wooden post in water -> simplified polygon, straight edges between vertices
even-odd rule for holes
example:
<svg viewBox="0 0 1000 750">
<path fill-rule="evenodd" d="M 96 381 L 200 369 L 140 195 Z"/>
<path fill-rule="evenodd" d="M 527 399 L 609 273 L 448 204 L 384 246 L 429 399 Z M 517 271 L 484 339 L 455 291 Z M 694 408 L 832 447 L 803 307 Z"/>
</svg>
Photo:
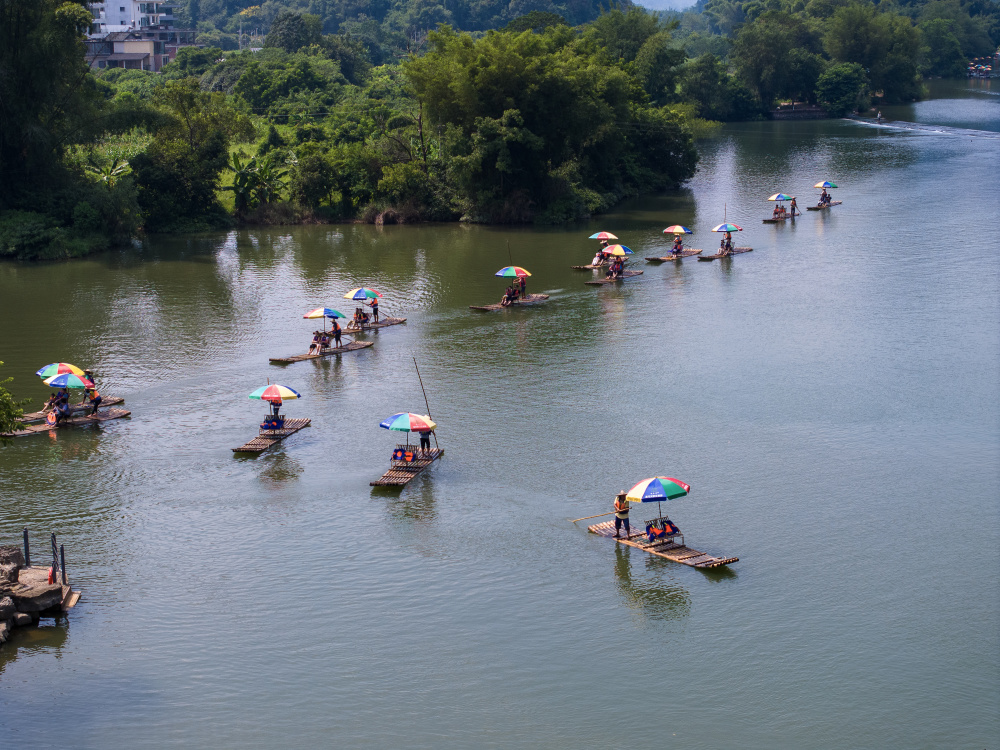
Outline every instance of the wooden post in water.
<svg viewBox="0 0 1000 750">
<path fill-rule="evenodd" d="M 52 563 L 53 573 L 58 572 L 59 568 L 59 562 L 57 542 L 55 533 L 51 533 L 51 537 L 52 559 Z"/>
<path fill-rule="evenodd" d="M 27 567 L 31 567 L 30 557 L 29 536 L 29 532 L 27 527 L 23 527 L 24 552 L 25 562 Z"/>
<path fill-rule="evenodd" d="M 63 585 L 67 585 L 67 578 L 65 564 L 65 560 L 64 545 L 60 545 L 59 552 L 60 550 L 60 557 L 61 579 Z"/>
<path fill-rule="evenodd" d="M 413 357 L 415 367 L 425 401 L 425 406 L 427 410 L 427 416 L 431 418 L 430 410 L 425 388 L 424 388 L 415 357 Z M 439 447 L 435 432 L 433 432 L 435 443 L 435 448 Z"/>
</svg>

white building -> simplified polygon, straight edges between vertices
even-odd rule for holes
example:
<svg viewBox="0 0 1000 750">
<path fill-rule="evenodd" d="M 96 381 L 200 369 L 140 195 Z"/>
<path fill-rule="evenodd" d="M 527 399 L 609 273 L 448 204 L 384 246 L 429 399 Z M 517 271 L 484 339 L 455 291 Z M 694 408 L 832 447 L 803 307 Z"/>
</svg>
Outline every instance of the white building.
<svg viewBox="0 0 1000 750">
<path fill-rule="evenodd" d="M 86 61 L 94 68 L 118 67 L 156 71 L 175 58 L 178 47 L 195 45 L 195 31 L 191 29 L 178 29 L 174 27 L 173 9 L 181 6 L 168 2 L 146 2 L 138 0 L 107 0 L 88 4 L 94 18 L 87 41 Z"/>
<path fill-rule="evenodd" d="M 139 0 L 109 0 L 89 4 L 95 20 L 91 28 L 90 36 L 99 38 L 113 32 L 132 31 L 153 27 L 174 27 L 173 9 L 178 6 L 169 2 L 143 2 Z"/>
</svg>

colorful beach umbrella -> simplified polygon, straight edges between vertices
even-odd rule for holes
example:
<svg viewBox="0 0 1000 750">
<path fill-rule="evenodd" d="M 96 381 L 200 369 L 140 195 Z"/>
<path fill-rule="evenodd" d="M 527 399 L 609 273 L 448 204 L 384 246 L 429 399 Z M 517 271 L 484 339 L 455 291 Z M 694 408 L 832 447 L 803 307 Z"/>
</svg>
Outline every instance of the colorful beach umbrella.
<svg viewBox="0 0 1000 750">
<path fill-rule="evenodd" d="M 71 373 L 83 377 L 84 371 L 72 364 L 59 362 L 47 365 L 35 373 L 44 380 L 61 374 Z"/>
<path fill-rule="evenodd" d="M 79 389 L 84 388 L 93 388 L 94 384 L 91 380 L 81 377 L 73 373 L 63 373 L 44 380 L 43 382 L 50 387 Z"/>
<path fill-rule="evenodd" d="M 588 239 L 609 240 L 614 239 L 618 239 L 618 237 L 608 232 L 601 231 L 591 235 Z"/>
<path fill-rule="evenodd" d="M 249 399 L 262 400 L 272 402 L 278 402 L 288 400 L 292 400 L 300 398 L 300 394 L 295 390 L 279 384 L 272 384 L 257 389 L 249 395 Z"/>
<path fill-rule="evenodd" d="M 742 228 L 737 225 L 729 223 L 725 223 L 718 225 L 711 230 L 713 232 L 723 233 L 726 232 L 743 231 Z"/>
<path fill-rule="evenodd" d="M 626 495 L 626 499 L 631 502 L 660 502 L 686 496 L 690 490 L 690 485 L 671 477 L 652 477 L 636 484 Z"/>
<path fill-rule="evenodd" d="M 684 234 L 692 234 L 691 230 L 681 225 L 672 225 L 663 230 L 663 234 L 673 234 L 677 235 Z"/>
<path fill-rule="evenodd" d="M 498 277 L 511 278 L 531 277 L 531 273 L 521 267 L 513 266 L 509 266 L 501 269 L 494 275 Z"/>
<path fill-rule="evenodd" d="M 816 188 L 837 188 L 838 186 L 834 183 L 827 181 L 822 181 L 813 186 Z"/>
<path fill-rule="evenodd" d="M 610 245 L 601 252 L 616 257 L 623 257 L 634 253 L 629 247 L 617 244 L 615 245 Z"/>
<path fill-rule="evenodd" d="M 437 425 L 429 416 L 410 413 L 397 413 L 380 422 L 380 427 L 393 431 L 400 431 L 409 432 L 414 431 L 418 432 L 433 431 Z"/>
<path fill-rule="evenodd" d="M 334 309 L 325 307 L 319 307 L 303 315 L 303 318 L 311 319 L 326 318 L 347 318 L 344 314 Z"/>
<path fill-rule="evenodd" d="M 344 299 L 360 300 L 377 298 L 381 298 L 383 295 L 375 290 L 363 287 L 359 287 L 351 290 L 344 295 Z"/>
<path fill-rule="evenodd" d="M 773 195 L 768 198 L 769 201 L 779 201 L 792 200 L 795 196 L 790 196 L 786 194 L 780 192 Z"/>
</svg>

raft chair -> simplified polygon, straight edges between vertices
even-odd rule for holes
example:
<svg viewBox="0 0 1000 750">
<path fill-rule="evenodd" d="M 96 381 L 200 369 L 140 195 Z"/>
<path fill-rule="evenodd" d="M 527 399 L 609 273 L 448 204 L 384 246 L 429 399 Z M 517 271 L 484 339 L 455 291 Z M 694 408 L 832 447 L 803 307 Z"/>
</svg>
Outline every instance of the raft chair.
<svg viewBox="0 0 1000 750">
<path fill-rule="evenodd" d="M 645 526 L 647 539 L 651 542 L 663 542 L 676 537 L 680 538 L 680 544 L 684 545 L 683 536 L 678 527 L 668 518 L 659 517 L 646 522 Z"/>
</svg>

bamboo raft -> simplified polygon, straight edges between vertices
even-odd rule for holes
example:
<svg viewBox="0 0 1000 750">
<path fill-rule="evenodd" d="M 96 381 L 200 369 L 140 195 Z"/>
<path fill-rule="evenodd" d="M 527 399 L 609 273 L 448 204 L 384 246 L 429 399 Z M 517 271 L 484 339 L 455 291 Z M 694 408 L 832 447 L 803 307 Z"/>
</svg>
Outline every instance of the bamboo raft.
<svg viewBox="0 0 1000 750">
<path fill-rule="evenodd" d="M 604 268 L 606 268 L 608 264 L 599 264 L 575 265 L 570 267 L 571 269 L 576 270 L 594 270 Z"/>
<path fill-rule="evenodd" d="M 25 424 L 22 429 L 4 435 L 4 437 L 18 437 L 49 432 L 56 430 L 68 425 L 79 426 L 99 423 L 129 416 L 131 412 L 123 409 L 116 409 L 112 408 L 103 412 L 99 411 L 96 415 L 86 415 L 66 418 L 61 420 L 59 425 L 50 424 L 46 421 L 39 424 Z"/>
<path fill-rule="evenodd" d="M 781 218 L 767 218 L 762 220 L 763 223 L 784 223 L 782 222 L 792 219 L 792 220 L 796 217 L 790 214 L 789 214 Z"/>
<path fill-rule="evenodd" d="M 817 211 L 829 208 L 833 206 L 842 204 L 842 201 L 832 201 L 828 204 L 805 207 L 810 211 Z"/>
<path fill-rule="evenodd" d="M 722 252 L 707 256 L 701 255 L 696 258 L 700 261 L 710 261 L 723 258 L 742 253 L 750 252 L 754 249 L 751 247 L 734 247 L 730 252 L 726 253 Z"/>
<path fill-rule="evenodd" d="M 654 555 L 696 568 L 707 569 L 724 566 L 739 561 L 737 557 L 720 558 L 688 547 L 684 544 L 675 542 L 673 538 L 649 542 L 644 532 L 633 531 L 629 536 L 615 539 L 614 521 L 606 521 L 588 527 L 588 531 L 602 537 L 614 539 L 621 544 L 641 549 Z"/>
<path fill-rule="evenodd" d="M 549 295 L 543 294 L 528 294 L 525 298 L 517 300 L 506 306 L 496 303 L 491 305 L 479 306 L 470 306 L 470 309 L 480 311 L 496 311 L 520 305 L 529 305 L 539 303 L 549 299 Z"/>
<path fill-rule="evenodd" d="M 386 317 L 381 319 L 378 323 L 370 323 L 361 327 L 356 327 L 352 325 L 344 327 L 343 330 L 346 333 L 361 333 L 400 324 L 406 322 L 406 318 L 398 318 Z"/>
<path fill-rule="evenodd" d="M 621 278 L 605 278 L 583 282 L 588 285 L 602 285 L 622 281 L 628 278 L 644 274 L 643 270 L 625 270 Z"/>
<path fill-rule="evenodd" d="M 373 342 L 364 342 L 352 341 L 339 348 L 332 347 L 322 350 L 320 354 L 305 354 L 288 357 L 284 357 L 270 358 L 270 362 L 276 364 L 289 364 L 302 361 L 322 358 L 337 355 L 362 349 L 373 346 Z"/>
<path fill-rule="evenodd" d="M 680 260 L 685 257 L 697 256 L 704 251 L 700 249 L 685 249 L 678 253 L 670 253 L 669 255 L 660 257 L 647 257 L 644 259 L 648 262 L 657 263 Z"/>
<path fill-rule="evenodd" d="M 268 430 L 260 429 L 258 436 L 238 448 L 232 449 L 234 453 L 261 453 L 289 436 L 310 425 L 312 419 L 306 418 L 299 419 L 285 419 L 285 428 L 274 430 Z"/>
<path fill-rule="evenodd" d="M 45 421 L 46 417 L 46 413 L 40 411 L 23 414 L 19 421 L 24 424 Z M 102 399 L 100 408 L 112 407 L 124 403 L 124 399 L 119 397 L 111 397 Z M 89 411 L 93 407 L 87 403 L 70 405 L 70 414 L 76 414 L 82 412 Z"/>
<path fill-rule="evenodd" d="M 443 455 L 444 450 L 438 448 L 422 451 L 413 445 L 397 444 L 395 453 L 401 451 L 413 457 L 411 461 L 392 459 L 389 470 L 377 480 L 370 482 L 370 486 L 404 487 L 418 475 L 428 468 L 432 463 Z"/>
</svg>

